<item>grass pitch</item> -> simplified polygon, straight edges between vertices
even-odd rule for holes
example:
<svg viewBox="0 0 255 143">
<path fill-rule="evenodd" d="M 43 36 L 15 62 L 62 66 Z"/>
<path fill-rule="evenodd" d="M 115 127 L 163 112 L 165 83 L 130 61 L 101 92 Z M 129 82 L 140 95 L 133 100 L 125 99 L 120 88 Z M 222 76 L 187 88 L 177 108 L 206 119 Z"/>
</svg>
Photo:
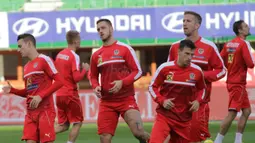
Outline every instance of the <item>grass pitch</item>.
<svg viewBox="0 0 255 143">
<path fill-rule="evenodd" d="M 1 138 L 0 142 L 3 143 L 16 143 L 21 142 L 20 139 L 22 135 L 22 132 L 23 126 L 0 126 L 0 138 Z M 81 132 L 76 142 L 77 143 L 100 143 L 99 137 L 97 134 L 97 128 L 96 124 L 84 124 L 81 130 Z M 113 139 L 112 143 L 138 143 L 138 142 L 132 135 L 128 127 L 125 123 L 119 123 L 116 133 Z M 243 138 L 243 142 L 246 143 L 255 143 L 255 122 L 250 120 L 247 124 Z M 224 143 L 233 143 L 235 138 L 236 124 L 237 126 L 236 122 L 234 122 L 224 140 Z M 212 139 L 214 139 L 219 129 L 220 122 L 210 122 L 210 130 L 212 137 Z M 63 133 L 59 134 L 58 133 L 55 143 L 65 143 L 67 142 L 68 132 Z M 150 133 L 153 123 L 146 123 L 144 125 L 146 130 Z"/>
</svg>

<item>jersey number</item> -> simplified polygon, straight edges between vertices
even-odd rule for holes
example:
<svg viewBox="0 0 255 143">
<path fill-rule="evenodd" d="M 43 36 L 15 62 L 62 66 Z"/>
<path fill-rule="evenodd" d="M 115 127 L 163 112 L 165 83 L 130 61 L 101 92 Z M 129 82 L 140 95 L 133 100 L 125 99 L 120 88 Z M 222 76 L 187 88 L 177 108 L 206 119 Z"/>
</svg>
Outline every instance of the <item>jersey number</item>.
<svg viewBox="0 0 255 143">
<path fill-rule="evenodd" d="M 233 62 L 234 54 L 228 54 L 228 63 L 232 63 Z"/>
</svg>

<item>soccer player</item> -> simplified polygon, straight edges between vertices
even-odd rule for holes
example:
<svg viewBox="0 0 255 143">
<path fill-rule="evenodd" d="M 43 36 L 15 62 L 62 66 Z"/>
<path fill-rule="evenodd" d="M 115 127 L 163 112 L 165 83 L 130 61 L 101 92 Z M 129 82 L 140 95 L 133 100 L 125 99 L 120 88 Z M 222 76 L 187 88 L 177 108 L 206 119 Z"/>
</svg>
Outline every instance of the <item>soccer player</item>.
<svg viewBox="0 0 255 143">
<path fill-rule="evenodd" d="M 80 72 L 80 57 L 74 52 L 80 48 L 80 35 L 78 31 L 69 30 L 66 35 L 66 39 L 68 44 L 68 48 L 66 48 L 58 53 L 55 62 L 58 72 L 64 77 L 65 81 L 65 85 L 60 89 L 56 93 L 56 102 L 58 114 L 58 124 L 55 128 L 55 132 L 58 133 L 66 131 L 69 129 L 70 123 L 74 124 L 73 125 L 72 129 L 69 134 L 69 138 L 67 143 L 74 143 L 79 134 L 79 131 L 82 125 L 83 119 L 83 112 L 81 103 L 78 92 L 77 83 L 83 79 L 86 73 L 89 69 L 89 65 L 82 62 L 82 69 Z"/>
<path fill-rule="evenodd" d="M 190 122 L 192 118 L 192 112 L 197 111 L 199 107 L 199 103 L 202 99 L 202 94 L 197 94 L 197 92 L 203 92 L 206 86 L 204 80 L 204 76 L 202 71 L 200 67 L 190 62 L 194 53 L 195 47 L 194 43 L 190 40 L 184 40 L 180 42 L 178 50 L 178 58 L 174 61 L 163 63 L 157 70 L 153 78 L 149 87 L 149 91 L 152 96 L 154 100 L 158 105 L 156 109 L 157 114 L 153 128 L 151 134 L 150 143 L 163 143 L 166 139 L 170 132 L 170 141 L 173 143 L 189 143 L 190 139 Z"/>
<path fill-rule="evenodd" d="M 214 43 L 199 36 L 198 30 L 202 23 L 202 19 L 200 15 L 195 12 L 191 11 L 184 12 L 183 26 L 184 34 L 186 35 L 186 39 L 188 39 L 194 42 L 196 47 L 197 47 L 195 51 L 192 59 L 192 63 L 198 65 L 203 71 L 205 77 L 205 81 L 207 86 L 205 94 L 200 104 L 200 108 L 199 108 L 198 112 L 194 112 L 193 115 L 191 125 L 192 130 L 191 135 L 191 142 L 200 142 L 210 137 L 208 126 L 209 122 L 209 107 L 208 102 L 210 101 L 210 97 L 212 85 L 212 82 L 219 80 L 225 76 L 226 72 L 222 58 L 221 58 L 217 48 Z M 168 61 L 172 61 L 178 58 L 178 50 L 180 41 L 173 43 L 171 47 L 170 46 Z"/>
<path fill-rule="evenodd" d="M 18 51 L 22 56 L 31 59 L 24 67 L 24 73 L 25 89 L 16 89 L 9 85 L 4 87 L 3 88 L 4 93 L 12 93 L 22 97 L 27 98 L 27 113 L 25 117 L 24 127 L 22 140 L 26 140 L 27 143 L 36 143 L 40 142 L 45 143 L 53 143 L 55 139 L 54 125 L 55 113 L 53 98 L 52 94 L 57 90 L 62 87 L 64 82 L 62 78 L 57 71 L 51 58 L 45 55 L 38 53 L 36 49 L 36 41 L 33 35 L 29 34 L 22 34 L 17 37 L 18 45 Z M 53 80 L 55 81 L 53 84 Z"/>
<path fill-rule="evenodd" d="M 126 123 L 127 123 L 133 134 L 141 143 L 145 143 L 149 139 L 149 134 L 145 132 L 143 126 L 141 117 L 134 95 L 135 95 L 134 82 L 141 77 L 142 73 L 141 68 L 137 59 L 135 52 L 132 47 L 128 45 L 118 41 L 114 39 L 113 34 L 113 28 L 111 22 L 107 19 L 101 19 L 97 21 L 97 30 L 103 43 L 102 47 L 92 55 L 91 59 L 90 68 L 91 75 L 90 76 L 90 80 L 95 93 L 100 99 L 98 118 L 97 125 L 98 123 L 98 134 L 100 135 L 100 139 L 101 143 L 111 143 L 112 137 L 114 136 L 120 114 L 124 119 Z M 98 79 L 100 73 L 101 77 L 100 85 Z"/>
<path fill-rule="evenodd" d="M 227 87 L 229 94 L 228 114 L 222 122 L 220 127 L 220 131 L 216 138 L 215 143 L 222 143 L 223 139 L 236 116 L 238 111 L 242 110 L 242 113 L 239 119 L 237 127 L 237 131 L 235 139 L 235 143 L 242 143 L 242 135 L 244 131 L 248 118 L 251 113 L 251 109 L 248 96 L 246 89 L 246 84 L 247 68 L 254 68 L 254 59 L 251 52 L 251 46 L 249 42 L 245 40 L 248 35 L 250 35 L 249 26 L 242 20 L 238 20 L 233 25 L 233 30 L 236 35 L 234 39 L 230 41 L 225 44 L 222 51 L 221 50 L 221 55 L 228 70 L 227 79 L 226 84 L 227 82 Z"/>
</svg>

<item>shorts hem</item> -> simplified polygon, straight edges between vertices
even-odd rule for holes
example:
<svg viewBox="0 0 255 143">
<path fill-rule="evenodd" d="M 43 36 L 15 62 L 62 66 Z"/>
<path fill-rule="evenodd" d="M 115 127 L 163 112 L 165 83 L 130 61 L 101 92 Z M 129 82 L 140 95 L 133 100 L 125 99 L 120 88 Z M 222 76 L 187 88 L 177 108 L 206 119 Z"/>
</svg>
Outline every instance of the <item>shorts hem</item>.
<svg viewBox="0 0 255 143">
<path fill-rule="evenodd" d="M 238 112 L 241 111 L 235 108 L 229 108 L 228 111 L 233 111 Z"/>
<path fill-rule="evenodd" d="M 34 139 L 28 138 L 22 138 L 21 141 L 25 141 L 30 140 L 38 142 L 40 141 Z"/>
<path fill-rule="evenodd" d="M 111 134 L 112 136 L 116 135 L 113 133 L 105 132 L 101 132 L 96 134 L 99 134 L 97 135 L 106 134 Z"/>
<path fill-rule="evenodd" d="M 65 122 L 58 122 L 59 125 L 70 124 L 70 122 L 66 120 Z"/>
<path fill-rule="evenodd" d="M 73 121 L 68 123 L 72 124 L 79 123 L 83 123 L 83 121 Z"/>
</svg>

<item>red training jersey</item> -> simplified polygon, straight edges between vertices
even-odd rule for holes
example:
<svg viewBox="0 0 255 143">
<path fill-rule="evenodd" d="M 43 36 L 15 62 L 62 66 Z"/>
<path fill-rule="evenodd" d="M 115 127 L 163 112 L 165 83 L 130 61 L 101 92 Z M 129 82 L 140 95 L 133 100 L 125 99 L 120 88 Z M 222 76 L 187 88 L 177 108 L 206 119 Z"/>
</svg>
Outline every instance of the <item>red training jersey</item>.
<svg viewBox="0 0 255 143">
<path fill-rule="evenodd" d="M 253 68 L 254 66 L 254 58 L 251 52 L 251 46 L 249 42 L 240 38 L 241 37 L 237 37 L 232 40 L 226 43 L 223 48 L 221 52 L 221 55 L 228 70 L 227 79 L 227 83 L 232 84 L 246 84 L 247 68 Z"/>
<path fill-rule="evenodd" d="M 132 96 L 132 99 L 135 93 L 134 88 L 134 82 L 141 77 L 142 73 L 142 71 L 134 50 L 133 49 L 133 48 L 128 45 L 118 41 L 117 41 L 111 45 L 107 46 L 102 46 L 99 50 L 94 53 L 93 54 L 91 58 L 90 69 L 90 81 L 93 88 L 93 89 L 97 87 L 97 86 L 101 86 L 102 87 L 101 93 L 102 95 L 102 100 L 113 100 L 117 101 L 122 99 L 123 97 Z M 111 83 L 116 80 L 122 80 L 123 82 L 122 88 L 119 92 L 114 95 L 111 93 L 109 93 L 109 89 L 110 89 L 115 85 L 111 84 Z M 101 76 L 100 81 L 101 85 L 99 83 L 99 73 Z"/>
<path fill-rule="evenodd" d="M 25 89 L 21 90 L 11 88 L 11 93 L 19 95 L 27 98 L 27 106 L 28 112 L 35 111 L 41 111 L 47 109 L 52 109 L 54 112 L 54 105 L 53 98 L 52 94 L 61 87 L 62 87 L 62 79 L 58 73 L 55 67 L 53 60 L 49 57 L 42 54 L 40 54 L 37 58 L 33 60 L 28 62 L 24 67 L 24 75 Z M 41 96 L 42 100 L 39 105 L 36 109 L 30 109 L 29 106 L 31 100 L 32 99 L 27 96 L 34 96 L 38 95 Z M 53 80 L 55 81 L 53 85 Z"/>
<path fill-rule="evenodd" d="M 210 94 L 212 85 L 211 83 L 215 81 L 217 81 L 224 77 L 226 73 L 226 70 L 223 61 L 217 48 L 215 44 L 212 42 L 201 37 L 195 42 L 194 42 L 196 49 L 194 53 L 194 55 L 191 62 L 199 66 L 203 71 L 207 87 L 206 92 L 207 90 L 204 100 L 204 102 L 209 102 L 210 100 Z M 177 59 L 178 57 L 178 50 L 180 43 L 180 41 L 173 43 L 170 48 L 169 51 L 168 61 L 172 61 Z"/>
<path fill-rule="evenodd" d="M 181 67 L 177 65 L 176 61 L 167 62 L 162 64 L 157 70 L 153 78 L 149 87 L 149 91 L 155 102 L 159 104 L 156 109 L 157 113 L 159 113 L 163 115 L 178 121 L 187 121 L 191 120 L 192 116 L 192 112 L 188 110 L 192 107 L 191 106 L 190 102 L 197 100 L 199 101 L 203 98 L 204 94 L 197 94 L 197 92 L 205 92 L 205 87 L 206 87 L 203 73 L 200 67 L 196 65 L 191 63 L 188 67 Z M 172 98 L 176 98 L 172 101 L 175 105 L 172 109 L 168 110 L 163 107 L 163 103 L 166 99 L 170 99 Z M 199 97 L 198 95 L 203 95 Z"/>
<path fill-rule="evenodd" d="M 81 72 L 80 69 L 80 58 L 74 51 L 69 48 L 66 48 L 59 52 L 56 58 L 55 63 L 56 67 L 60 74 L 64 77 L 65 83 L 65 85 L 55 93 L 58 96 L 67 96 L 78 95 L 77 82 L 81 81 L 84 77 L 86 73 L 86 70 L 84 69 L 83 68 Z"/>
</svg>

